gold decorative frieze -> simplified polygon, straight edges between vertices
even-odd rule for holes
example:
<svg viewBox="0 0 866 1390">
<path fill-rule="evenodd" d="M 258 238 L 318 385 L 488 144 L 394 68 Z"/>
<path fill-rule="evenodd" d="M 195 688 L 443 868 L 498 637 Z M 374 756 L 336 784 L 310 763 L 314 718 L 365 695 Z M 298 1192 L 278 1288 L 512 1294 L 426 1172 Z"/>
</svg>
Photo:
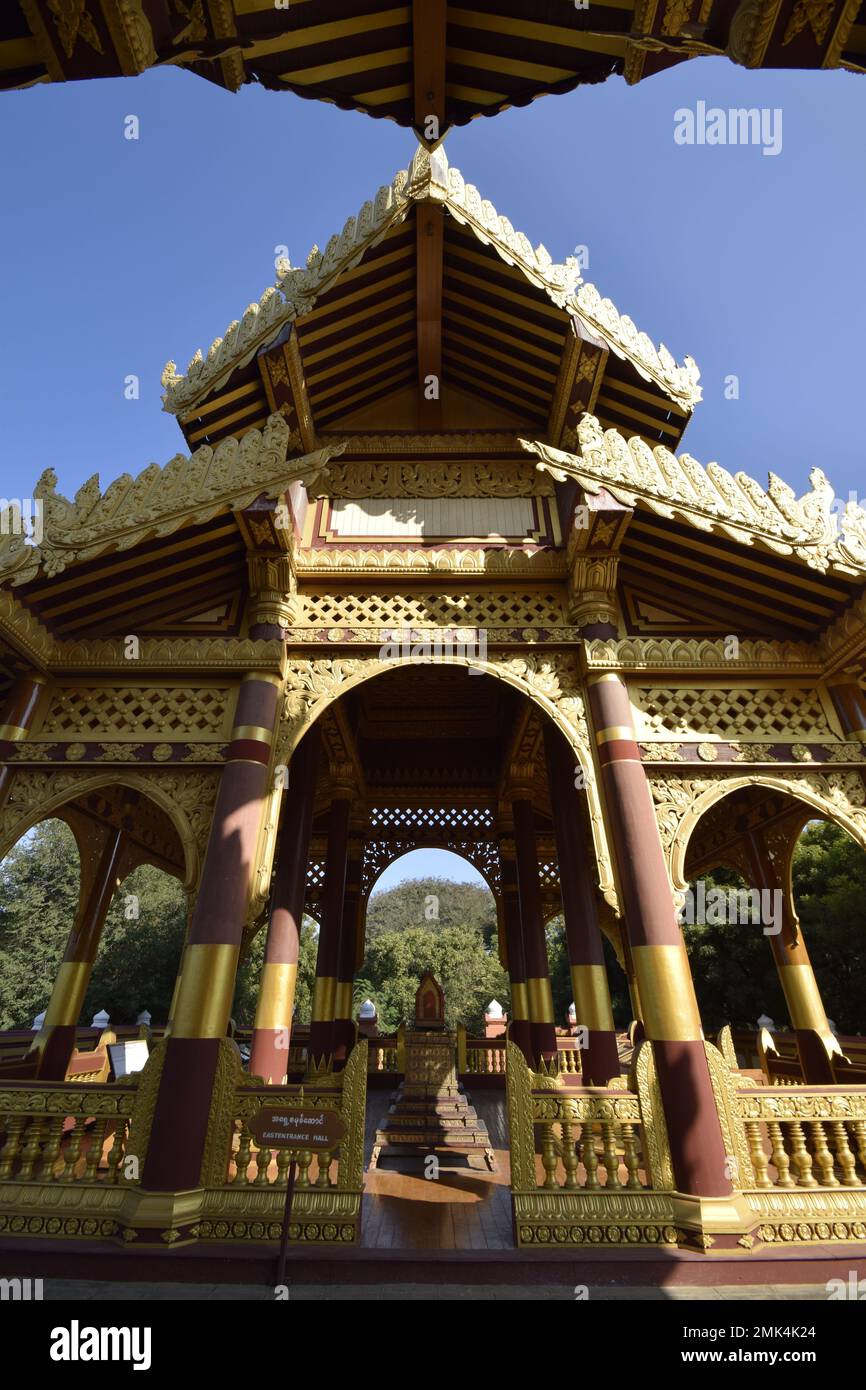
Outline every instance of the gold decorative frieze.
<svg viewBox="0 0 866 1390">
<path fill-rule="evenodd" d="M 326 495 L 333 499 L 396 498 L 510 498 L 554 496 L 553 481 L 529 464 L 510 460 L 475 460 L 468 459 L 396 460 L 355 460 L 330 464 L 326 481 L 311 488 L 311 496 Z M 355 440 L 345 440 L 346 450 L 355 453 Z M 511 448 L 518 447 L 516 437 L 510 443 Z"/>
<path fill-rule="evenodd" d="M 370 587 L 345 592 L 329 587 L 307 587 L 302 592 L 298 626 L 329 628 L 375 627 L 382 631 L 382 641 L 387 640 L 387 634 L 409 628 L 487 629 L 497 625 L 511 629 L 564 628 L 564 593 L 552 588 L 479 586 L 461 590 L 412 588 L 401 591 Z"/>
<path fill-rule="evenodd" d="M 365 547 L 323 547 L 298 551 L 296 565 L 299 576 L 333 579 L 367 574 L 376 580 L 409 576 L 457 573 L 469 575 L 521 578 L 566 578 L 565 552 L 524 548 L 498 549 L 445 547 L 433 550 L 418 546 L 400 549 Z"/>
<path fill-rule="evenodd" d="M 803 643 L 750 640 L 738 641 L 735 649 L 728 639 L 709 639 L 630 637 L 618 640 L 594 639 L 585 643 L 584 658 L 587 669 L 635 672 L 650 669 L 662 671 L 688 671 L 696 675 L 716 672 L 730 676 L 773 671 L 788 676 L 819 675 L 822 668 L 822 653 L 819 647 Z"/>
</svg>

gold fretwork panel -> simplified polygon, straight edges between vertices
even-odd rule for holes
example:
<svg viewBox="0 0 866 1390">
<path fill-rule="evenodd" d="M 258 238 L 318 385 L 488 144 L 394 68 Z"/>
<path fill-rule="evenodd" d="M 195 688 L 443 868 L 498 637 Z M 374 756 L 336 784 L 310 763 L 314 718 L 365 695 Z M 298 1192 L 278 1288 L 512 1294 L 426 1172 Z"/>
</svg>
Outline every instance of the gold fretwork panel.
<svg viewBox="0 0 866 1390">
<path fill-rule="evenodd" d="M 39 739 L 57 739 L 130 738 L 140 742 L 159 742 L 182 739 L 194 742 L 227 739 L 230 734 L 231 712 L 230 690 L 218 687 L 150 684 L 146 687 L 83 685 L 59 687 L 53 693 L 41 726 L 35 735 Z"/>
<path fill-rule="evenodd" d="M 785 739 L 837 738 L 837 731 L 819 691 L 809 687 L 733 687 L 711 686 L 687 689 L 635 686 L 630 691 L 638 716 L 638 737 L 644 739 L 699 736 L 773 742 Z"/>
<path fill-rule="evenodd" d="M 501 586 L 468 590 L 412 590 L 408 592 L 390 592 L 380 587 L 341 593 L 332 587 L 315 587 L 303 591 L 299 624 L 319 627 L 348 626 L 375 626 L 389 630 L 418 626 L 487 628 L 505 626 L 531 627 L 542 626 L 560 627 L 565 623 L 564 594 L 551 587 Z"/>
</svg>

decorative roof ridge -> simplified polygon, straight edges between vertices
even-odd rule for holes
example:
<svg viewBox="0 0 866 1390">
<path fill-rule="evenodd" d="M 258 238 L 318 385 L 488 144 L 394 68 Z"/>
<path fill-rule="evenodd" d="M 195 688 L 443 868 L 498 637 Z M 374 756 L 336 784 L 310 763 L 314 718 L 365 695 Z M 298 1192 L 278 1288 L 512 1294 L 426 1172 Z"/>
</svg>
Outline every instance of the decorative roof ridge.
<svg viewBox="0 0 866 1390">
<path fill-rule="evenodd" d="M 344 443 L 335 442 L 303 456 L 286 457 L 295 440 L 283 415 L 270 415 L 263 429 L 251 429 L 239 440 L 230 436 L 214 447 L 202 445 L 190 455 L 178 454 L 162 467 L 152 462 L 135 477 L 125 473 L 101 492 L 98 473 L 85 482 L 71 501 L 56 492 L 57 478 L 52 468 L 44 471 L 32 493 L 43 505 L 42 543 L 31 546 L 23 536 L 0 536 L 0 581 L 21 586 L 41 573 L 52 577 L 72 565 L 111 551 L 129 549 L 147 539 L 167 536 L 186 525 L 204 523 L 222 511 L 241 509 L 263 495 L 273 498 L 299 479 L 312 486 L 326 470 L 329 459 L 344 452 Z"/>
<path fill-rule="evenodd" d="M 293 267 L 287 259 L 279 261 L 276 282 L 213 342 L 206 357 L 197 349 L 184 376 L 170 360 L 162 373 L 164 410 L 178 414 L 224 383 L 233 370 L 249 362 L 257 351 L 277 338 L 283 328 L 311 310 L 319 296 L 327 291 L 397 224 L 406 218 L 414 202 L 434 201 L 444 205 L 460 224 L 469 226 L 481 243 L 491 246 L 506 263 L 519 269 L 530 283 L 543 290 L 557 307 L 578 318 L 590 332 L 603 339 L 618 357 L 629 360 L 644 379 L 651 380 L 689 412 L 701 398 L 700 372 L 690 356 L 680 366 L 662 343 L 658 347 L 591 284 L 582 280 L 577 260 L 570 256 L 564 264 L 555 263 L 542 243 L 536 248 L 455 168 L 450 167 L 442 145 L 432 152 L 420 144 L 408 168 L 400 171 L 329 240 L 323 253 L 314 245 L 303 268 Z"/>
<path fill-rule="evenodd" d="M 733 475 L 715 461 L 704 466 L 687 453 L 677 456 L 661 444 L 651 449 L 639 435 L 625 439 L 616 429 L 603 430 L 597 418 L 584 412 L 573 436 L 579 452 L 569 453 L 537 441 L 522 439 L 521 443 L 556 479 L 574 478 L 591 494 L 603 487 L 629 507 L 639 502 L 661 516 L 681 518 L 702 531 L 723 534 L 745 545 L 757 544 L 779 554 L 795 556 L 819 572 L 833 571 L 857 578 L 866 575 L 866 510 L 849 500 L 839 521 L 836 514 L 834 489 L 820 468 L 810 470 L 811 491 L 798 498 L 791 487 L 770 471 L 766 490 L 742 470 Z"/>
</svg>

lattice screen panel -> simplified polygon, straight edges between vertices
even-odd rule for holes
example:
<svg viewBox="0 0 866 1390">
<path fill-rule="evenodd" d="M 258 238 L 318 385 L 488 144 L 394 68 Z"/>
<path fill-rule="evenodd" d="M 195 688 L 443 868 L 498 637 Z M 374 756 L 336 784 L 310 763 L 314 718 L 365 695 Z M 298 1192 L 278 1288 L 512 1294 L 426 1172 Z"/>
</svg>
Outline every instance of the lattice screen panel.
<svg viewBox="0 0 866 1390">
<path fill-rule="evenodd" d="M 370 824 L 372 829 L 381 831 L 394 830 L 404 835 L 413 831 L 436 831 L 446 834 L 470 830 L 483 830 L 492 831 L 494 823 L 493 813 L 488 807 L 458 807 L 378 806 L 370 809 Z"/>
<path fill-rule="evenodd" d="M 432 591 L 397 593 L 381 590 L 345 593 L 335 592 L 331 589 L 311 589 L 304 592 L 300 622 L 306 626 L 373 626 L 389 629 L 416 626 L 447 627 L 560 626 L 566 622 L 562 596 L 554 590 L 542 588 L 514 588 L 509 590 L 499 586 L 496 591 L 481 590 L 467 593 Z"/>
<path fill-rule="evenodd" d="M 206 740 L 227 737 L 230 731 L 227 724 L 229 690 L 216 688 L 158 687 L 139 688 L 96 686 L 75 686 L 57 690 L 38 734 L 40 738 L 129 738 L 141 741 L 158 741 L 175 739 Z"/>
<path fill-rule="evenodd" d="M 761 689 L 709 687 L 689 690 L 649 687 L 639 687 L 632 692 L 642 711 L 643 726 L 638 736 L 659 736 L 704 737 L 711 735 L 734 739 L 775 741 L 785 739 L 818 739 L 834 737 L 818 692 L 812 689 L 772 688 Z"/>
</svg>

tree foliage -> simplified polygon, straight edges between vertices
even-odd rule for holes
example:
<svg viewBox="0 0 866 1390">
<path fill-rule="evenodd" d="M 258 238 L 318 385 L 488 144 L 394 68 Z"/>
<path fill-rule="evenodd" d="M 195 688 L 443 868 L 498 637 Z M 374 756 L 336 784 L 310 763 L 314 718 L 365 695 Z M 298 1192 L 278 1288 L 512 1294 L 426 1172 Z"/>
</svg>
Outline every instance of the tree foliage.
<svg viewBox="0 0 866 1390">
<path fill-rule="evenodd" d="M 420 975 L 430 969 L 445 989 L 448 1023 L 481 1032 L 485 1007 L 495 996 L 510 1013 L 509 981 L 498 960 L 493 896 L 481 886 L 430 878 L 409 881 L 372 897 L 368 908 L 366 955 L 354 987 L 355 1010 L 368 996 L 376 1004 L 383 1031 L 411 1019 Z M 79 864 L 74 838 L 64 822 L 45 821 L 20 842 L 0 866 L 0 1028 L 26 1027 L 46 1006 L 78 904 Z M 866 1019 L 866 854 L 840 829 L 829 822 L 811 823 L 801 837 L 794 859 L 794 896 L 827 1011 L 843 1034 L 861 1031 Z M 110 908 L 82 1014 L 85 1023 L 101 1008 L 116 1022 L 131 1022 L 146 1007 L 158 1025 L 167 1019 L 184 937 L 187 903 L 179 881 L 149 866 L 142 866 L 126 879 Z M 704 1025 L 708 1034 L 726 1022 L 753 1027 L 762 1012 L 784 1023 L 787 1013 L 769 943 L 758 926 L 707 923 L 683 926 Z M 562 918 L 555 918 L 546 929 L 556 1021 L 564 1024 L 572 993 Z M 233 1011 L 237 1024 L 253 1023 L 265 942 L 264 931 L 258 933 L 239 971 Z M 298 1021 L 309 1022 L 319 928 L 306 917 L 302 929 L 296 1001 Z M 623 1027 L 631 1016 L 626 983 L 608 943 L 604 945 L 616 1023 Z M 706 885 L 738 883 L 736 876 L 719 870 Z"/>
</svg>

